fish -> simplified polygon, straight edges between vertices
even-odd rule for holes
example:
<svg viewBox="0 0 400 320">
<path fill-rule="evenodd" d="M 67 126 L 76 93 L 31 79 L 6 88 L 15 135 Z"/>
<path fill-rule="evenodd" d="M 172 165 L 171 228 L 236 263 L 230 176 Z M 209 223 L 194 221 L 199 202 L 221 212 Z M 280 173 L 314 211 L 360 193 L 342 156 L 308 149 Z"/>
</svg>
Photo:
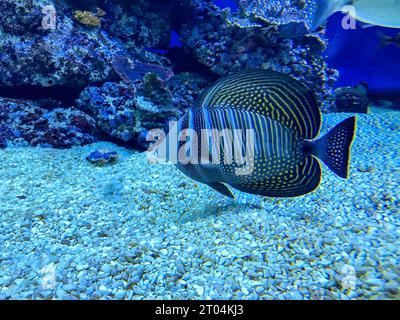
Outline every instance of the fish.
<svg viewBox="0 0 400 320">
<path fill-rule="evenodd" d="M 176 128 L 177 133 L 168 133 L 167 140 L 169 145 L 176 141 L 176 148 L 171 154 L 178 159 L 175 164 L 179 170 L 192 179 L 205 184 L 227 197 L 235 198 L 230 187 L 246 193 L 271 197 L 297 197 L 313 191 L 319 186 L 322 174 L 320 160 L 324 162 L 335 174 L 342 178 L 349 178 L 350 149 L 355 135 L 356 117 L 350 117 L 340 123 L 325 135 L 317 139 L 321 129 L 321 112 L 314 94 L 301 82 L 286 74 L 268 70 L 253 69 L 243 71 L 224 77 L 203 92 L 191 108 L 177 121 Z M 233 132 L 231 139 L 229 139 L 229 132 Z"/>
<path fill-rule="evenodd" d="M 379 32 L 378 35 L 380 39 L 381 43 L 381 46 L 384 47 L 388 45 L 394 45 L 398 47 L 400 47 L 400 32 L 393 36 L 391 36 L 387 35 L 382 32 Z"/>
<path fill-rule="evenodd" d="M 379 1 L 375 0 L 321 0 L 317 2 L 317 7 L 312 24 L 311 29 L 315 30 L 334 13 L 340 11 L 344 10 L 344 7 L 349 6 L 353 6 L 354 10 L 350 10 L 349 14 L 354 18 L 369 25 L 373 25 L 392 28 L 400 28 L 400 0 L 383 0 Z"/>
<path fill-rule="evenodd" d="M 141 80 L 146 73 L 152 73 L 164 81 L 168 81 L 174 74 L 172 69 L 157 64 L 147 63 L 141 62 L 137 60 L 133 60 L 126 56 L 120 53 L 115 55 L 113 62 L 113 67 L 116 73 L 127 83 L 133 82 Z"/>
</svg>

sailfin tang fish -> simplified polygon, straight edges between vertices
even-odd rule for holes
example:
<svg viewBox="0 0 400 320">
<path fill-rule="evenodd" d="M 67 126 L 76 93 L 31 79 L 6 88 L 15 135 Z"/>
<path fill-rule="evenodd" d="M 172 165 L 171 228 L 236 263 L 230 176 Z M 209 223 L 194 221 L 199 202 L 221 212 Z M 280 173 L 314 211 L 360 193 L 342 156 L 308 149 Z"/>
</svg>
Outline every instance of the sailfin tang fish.
<svg viewBox="0 0 400 320">
<path fill-rule="evenodd" d="M 247 70 L 226 77 L 218 81 L 201 95 L 197 102 L 178 122 L 178 130 L 190 130 L 202 138 L 189 141 L 178 141 L 178 148 L 192 144 L 190 149 L 199 157 L 204 150 L 209 151 L 207 160 L 211 159 L 212 150 L 218 150 L 219 163 L 205 162 L 197 162 L 177 163 L 178 169 L 193 179 L 208 185 L 225 196 L 234 197 L 228 185 L 243 192 L 265 196 L 282 197 L 290 197 L 299 196 L 310 192 L 317 188 L 321 179 L 320 159 L 341 178 L 348 178 L 350 150 L 354 136 L 356 119 L 351 117 L 339 124 L 324 136 L 317 140 L 321 127 L 321 115 L 318 104 L 312 92 L 300 82 L 287 75 L 267 70 Z M 244 143 L 235 146 L 235 139 L 221 139 L 221 145 L 216 147 L 200 134 L 205 131 L 224 132 L 227 137 L 229 132 L 241 132 L 237 137 Z M 245 175 L 242 171 L 244 164 L 235 161 L 227 162 L 225 157 L 229 149 L 231 155 L 241 154 L 250 145 L 253 151 L 246 159 L 246 165 L 251 162 L 253 164 Z M 227 148 L 229 141 L 233 141 L 232 149 Z M 248 131 L 254 134 L 248 136 L 243 133 Z M 247 145 L 248 140 L 253 142 Z"/>
<path fill-rule="evenodd" d="M 317 1 L 318 5 L 312 24 L 312 30 L 316 29 L 334 13 L 343 10 L 344 7 L 350 5 L 354 7 L 354 18 L 366 24 L 394 28 L 400 28 L 400 0 L 383 0 L 379 1 L 375 0 L 322 0 Z"/>
</svg>

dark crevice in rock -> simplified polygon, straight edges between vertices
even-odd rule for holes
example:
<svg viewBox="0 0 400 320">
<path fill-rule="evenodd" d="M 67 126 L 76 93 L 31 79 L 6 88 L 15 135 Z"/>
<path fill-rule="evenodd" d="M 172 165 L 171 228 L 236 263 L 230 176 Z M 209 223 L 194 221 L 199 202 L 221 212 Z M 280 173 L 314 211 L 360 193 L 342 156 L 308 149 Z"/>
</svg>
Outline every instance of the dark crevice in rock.
<svg viewBox="0 0 400 320">
<path fill-rule="evenodd" d="M 33 101 L 46 99 L 55 100 L 61 102 L 61 105 L 65 107 L 69 107 L 75 104 L 75 101 L 79 96 L 83 89 L 84 88 L 76 88 L 56 86 L 48 87 L 36 86 L 32 86 L 26 85 L 28 86 L 2 87 L 0 87 L 0 97 L 23 100 L 33 100 Z"/>
<path fill-rule="evenodd" d="M 197 61 L 193 54 L 186 49 L 182 47 L 172 47 L 168 52 L 166 56 L 171 62 L 173 66 L 173 71 L 177 74 L 183 72 L 191 72 L 200 74 L 204 76 L 213 80 L 218 77 L 212 72 L 211 72 L 209 68 Z"/>
<path fill-rule="evenodd" d="M 51 86 L 47 87 L 39 86 L 25 85 L 23 86 L 18 86 L 8 87 L 0 86 L 0 97 L 13 99 L 34 101 L 43 100 L 53 100 L 61 103 L 61 107 L 69 107 L 74 106 L 81 93 L 86 87 L 83 87 Z M 92 83 L 91 86 L 102 86 L 104 82 Z M 58 108 L 60 105 L 57 105 Z"/>
</svg>

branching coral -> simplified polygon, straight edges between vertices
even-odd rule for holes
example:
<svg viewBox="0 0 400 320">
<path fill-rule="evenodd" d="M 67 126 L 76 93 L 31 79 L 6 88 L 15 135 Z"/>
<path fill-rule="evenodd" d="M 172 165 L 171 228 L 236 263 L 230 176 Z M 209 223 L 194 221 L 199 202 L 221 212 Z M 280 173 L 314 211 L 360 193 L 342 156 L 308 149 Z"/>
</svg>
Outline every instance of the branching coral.
<svg viewBox="0 0 400 320">
<path fill-rule="evenodd" d="M 241 0 L 239 3 L 240 9 L 239 14 L 232 15 L 228 13 L 227 20 L 230 22 L 244 28 L 250 27 L 270 25 L 270 24 L 283 25 L 292 23 L 301 24 L 309 29 L 315 13 L 317 5 L 317 0 Z"/>
</svg>

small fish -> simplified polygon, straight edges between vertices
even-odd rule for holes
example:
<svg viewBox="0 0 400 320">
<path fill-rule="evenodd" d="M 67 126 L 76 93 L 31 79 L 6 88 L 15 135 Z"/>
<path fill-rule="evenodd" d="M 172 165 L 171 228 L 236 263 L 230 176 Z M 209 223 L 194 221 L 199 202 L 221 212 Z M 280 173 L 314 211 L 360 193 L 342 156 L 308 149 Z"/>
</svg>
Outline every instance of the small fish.
<svg viewBox="0 0 400 320">
<path fill-rule="evenodd" d="M 399 47 L 400 47 L 400 33 L 398 33 L 394 36 L 390 36 L 386 35 L 382 32 L 379 32 L 379 39 L 380 37 L 382 47 L 389 45 L 395 45 Z"/>
<path fill-rule="evenodd" d="M 194 106 L 177 122 L 177 132 L 191 132 L 196 134 L 184 139 L 178 134 L 177 153 L 181 155 L 188 152 L 204 161 L 192 161 L 196 157 L 190 157 L 188 162 L 176 161 L 176 167 L 191 178 L 207 185 L 224 195 L 233 198 L 233 194 L 227 185 L 244 192 L 263 196 L 278 197 L 295 197 L 311 192 L 319 186 L 321 177 L 320 159 L 334 172 L 340 177 L 347 178 L 349 174 L 350 149 L 355 133 L 356 117 L 350 117 L 339 124 L 323 137 L 317 140 L 321 127 L 321 114 L 314 95 L 300 82 L 287 75 L 267 70 L 247 70 L 223 78 L 204 92 Z M 234 136 L 237 140 L 221 139 L 224 143 L 216 144 L 210 143 L 208 133 L 214 131 L 225 133 L 224 138 L 228 136 L 228 132 L 240 132 Z M 245 162 L 227 161 L 226 155 L 243 155 L 243 150 L 246 154 Z M 214 154 L 218 155 L 218 163 L 209 161 Z M 233 149 L 226 148 L 232 141 Z M 194 136 L 202 137 L 194 140 Z"/>
<path fill-rule="evenodd" d="M 174 74 L 170 68 L 165 67 L 161 65 L 141 62 L 136 60 L 132 60 L 126 56 L 118 54 L 114 58 L 113 63 L 113 67 L 116 72 L 124 81 L 128 83 L 136 81 L 142 79 L 146 73 L 152 73 L 156 75 L 164 81 L 168 81 Z"/>
<path fill-rule="evenodd" d="M 342 10 L 345 6 L 352 5 L 355 10 L 355 14 L 354 18 L 369 25 L 374 25 L 393 28 L 400 28 L 400 0 L 325 0 L 317 1 L 317 10 L 313 20 L 312 30 L 316 29 L 334 13 Z"/>
</svg>

